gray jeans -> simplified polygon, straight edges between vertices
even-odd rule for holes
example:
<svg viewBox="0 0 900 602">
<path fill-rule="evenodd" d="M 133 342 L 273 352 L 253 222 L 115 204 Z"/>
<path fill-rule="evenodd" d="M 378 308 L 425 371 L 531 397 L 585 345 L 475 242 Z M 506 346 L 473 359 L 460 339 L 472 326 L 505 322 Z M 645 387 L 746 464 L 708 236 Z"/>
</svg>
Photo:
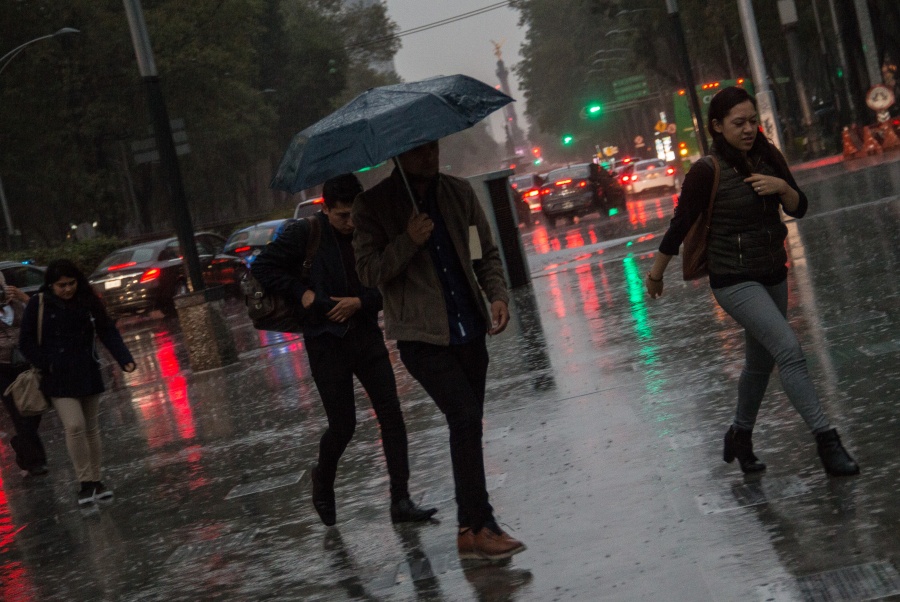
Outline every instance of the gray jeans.
<svg viewBox="0 0 900 602">
<path fill-rule="evenodd" d="M 808 372 L 805 357 L 798 340 L 786 319 L 787 303 L 787 281 L 773 286 L 765 286 L 756 282 L 747 282 L 712 290 L 718 304 L 745 329 L 745 364 L 739 381 L 737 409 L 733 425 L 738 429 L 750 430 L 754 427 L 759 410 L 773 367 L 777 364 L 784 389 L 790 401 L 811 430 L 815 433 L 827 431 L 830 427 Z"/>
</svg>

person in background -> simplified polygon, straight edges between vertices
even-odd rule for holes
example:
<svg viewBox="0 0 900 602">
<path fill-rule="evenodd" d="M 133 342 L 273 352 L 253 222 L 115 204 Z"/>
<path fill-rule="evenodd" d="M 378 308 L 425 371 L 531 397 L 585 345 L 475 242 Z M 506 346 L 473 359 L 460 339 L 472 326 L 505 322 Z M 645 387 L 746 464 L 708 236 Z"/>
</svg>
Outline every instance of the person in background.
<svg viewBox="0 0 900 602">
<path fill-rule="evenodd" d="M 713 139 L 711 155 L 719 164 L 720 176 L 709 227 L 707 256 L 710 286 L 717 303 L 745 329 L 745 363 L 738 385 L 737 406 L 734 420 L 725 435 L 723 457 L 729 463 L 737 458 L 743 473 L 761 472 L 767 466 L 754 454 L 751 436 L 773 368 L 776 364 L 787 396 L 814 435 L 821 460 L 828 475 L 837 476 L 856 475 L 860 468 L 847 452 L 825 414 L 810 377 L 800 344 L 786 317 L 788 301 L 786 240 L 787 230 L 781 219 L 780 210 L 797 219 L 806 213 L 808 202 L 796 183 L 783 156 L 760 131 L 755 99 L 741 87 L 729 87 L 718 92 L 709 103 L 708 130 Z M 695 221 L 707 210 L 715 178 L 715 164 L 707 158 L 694 164 L 686 176 L 677 209 L 647 277 L 646 287 L 651 298 L 662 296 L 664 271 Z"/>
<path fill-rule="evenodd" d="M 0 395 L 14 427 L 15 434 L 9 442 L 15 453 L 15 461 L 25 475 L 36 476 L 47 474 L 47 459 L 45 449 L 37 432 L 43 415 L 21 416 L 11 396 L 4 394 L 6 390 L 19 375 L 30 367 L 18 351 L 19 329 L 29 297 L 15 286 L 7 285 L 2 273 L 0 273 Z"/>
<path fill-rule="evenodd" d="M 25 310 L 20 333 L 20 349 L 25 358 L 42 372 L 41 388 L 56 410 L 64 427 L 67 449 L 80 485 L 77 498 L 80 505 L 111 497 L 114 493 L 100 481 L 102 453 L 98 414 L 101 393 L 105 390 L 96 341 L 100 340 L 125 372 L 134 372 L 136 365 L 113 321 L 109 317 L 100 299 L 93 291 L 83 273 L 68 259 L 57 259 L 48 264 L 45 274 L 45 282 L 38 293 L 31 298 Z M 44 305 L 41 342 L 37 337 L 41 301 Z"/>
<path fill-rule="evenodd" d="M 382 304 L 381 296 L 377 289 L 363 286 L 356 273 L 352 241 L 354 227 L 350 204 L 363 187 L 353 174 L 345 174 L 326 181 L 323 186 L 324 209 L 309 219 L 319 220 L 321 239 L 306 280 L 302 277 L 300 268 L 306 258 L 310 223 L 305 219 L 293 224 L 265 248 L 252 264 L 252 273 L 264 289 L 282 293 L 298 305 L 307 316 L 303 329 L 304 340 L 312 374 L 328 420 L 328 426 L 320 440 L 318 463 L 311 470 L 312 504 L 326 527 L 336 524 L 336 504 L 334 488 L 339 461 L 354 434 L 356 426 L 356 408 L 353 376 L 357 377 L 369 396 L 381 429 L 381 440 L 390 480 L 390 515 L 393 523 L 427 521 L 438 510 L 420 508 L 411 500 L 408 488 L 409 472 L 407 433 L 397 392 L 395 377 L 378 319 Z"/>
</svg>

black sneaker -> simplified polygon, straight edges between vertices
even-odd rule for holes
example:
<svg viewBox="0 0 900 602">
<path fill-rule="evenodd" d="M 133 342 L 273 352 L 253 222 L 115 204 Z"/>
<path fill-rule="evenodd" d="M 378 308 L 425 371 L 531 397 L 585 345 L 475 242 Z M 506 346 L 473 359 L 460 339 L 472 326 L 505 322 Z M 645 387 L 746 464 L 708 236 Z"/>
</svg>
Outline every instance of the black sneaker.
<svg viewBox="0 0 900 602">
<path fill-rule="evenodd" d="M 113 497 L 113 491 L 107 488 L 99 481 L 93 482 L 94 490 L 94 498 L 97 500 L 108 499 Z"/>
<path fill-rule="evenodd" d="M 423 522 L 428 520 L 437 512 L 437 508 L 424 508 L 418 507 L 410 498 L 406 498 L 391 505 L 390 512 L 392 523 L 419 522 Z"/>
<path fill-rule="evenodd" d="M 81 482 L 81 487 L 78 494 L 78 505 L 84 505 L 93 503 L 95 499 L 95 487 L 93 482 Z"/>
</svg>

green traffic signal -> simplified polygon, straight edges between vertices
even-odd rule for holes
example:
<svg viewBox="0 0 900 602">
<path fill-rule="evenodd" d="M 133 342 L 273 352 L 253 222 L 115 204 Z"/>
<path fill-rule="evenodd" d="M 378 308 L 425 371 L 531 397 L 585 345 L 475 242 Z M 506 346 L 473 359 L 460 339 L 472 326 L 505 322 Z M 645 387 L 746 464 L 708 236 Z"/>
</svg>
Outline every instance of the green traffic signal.
<svg viewBox="0 0 900 602">
<path fill-rule="evenodd" d="M 574 141 L 574 137 L 571 135 L 564 135 L 562 138 L 562 145 L 567 146 L 571 145 Z"/>
<path fill-rule="evenodd" d="M 586 109 L 587 115 L 590 117 L 595 117 L 599 116 L 602 112 L 602 106 L 599 104 L 589 105 Z"/>
</svg>

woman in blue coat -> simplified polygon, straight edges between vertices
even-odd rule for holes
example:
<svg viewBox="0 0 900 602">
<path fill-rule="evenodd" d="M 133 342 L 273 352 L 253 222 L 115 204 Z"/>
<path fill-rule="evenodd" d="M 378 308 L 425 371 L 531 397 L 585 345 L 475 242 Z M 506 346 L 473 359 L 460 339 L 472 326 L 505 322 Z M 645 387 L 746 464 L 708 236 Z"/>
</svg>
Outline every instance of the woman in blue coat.
<svg viewBox="0 0 900 602">
<path fill-rule="evenodd" d="M 70 260 L 60 259 L 51 262 L 47 267 L 44 287 L 28 303 L 23 317 L 20 335 L 20 350 L 30 363 L 40 369 L 42 374 L 41 389 L 57 410 L 64 427 L 68 452 L 80 484 L 78 504 L 87 504 L 113 495 L 100 481 L 101 447 L 98 416 L 100 395 L 105 389 L 101 373 L 96 342 L 98 338 L 111 353 L 124 371 L 131 372 L 135 369 L 134 361 L 113 321 L 109 317 L 100 299 L 95 295 L 83 273 Z M 38 317 L 42 312 L 43 316 L 40 341 L 38 339 Z"/>
</svg>

